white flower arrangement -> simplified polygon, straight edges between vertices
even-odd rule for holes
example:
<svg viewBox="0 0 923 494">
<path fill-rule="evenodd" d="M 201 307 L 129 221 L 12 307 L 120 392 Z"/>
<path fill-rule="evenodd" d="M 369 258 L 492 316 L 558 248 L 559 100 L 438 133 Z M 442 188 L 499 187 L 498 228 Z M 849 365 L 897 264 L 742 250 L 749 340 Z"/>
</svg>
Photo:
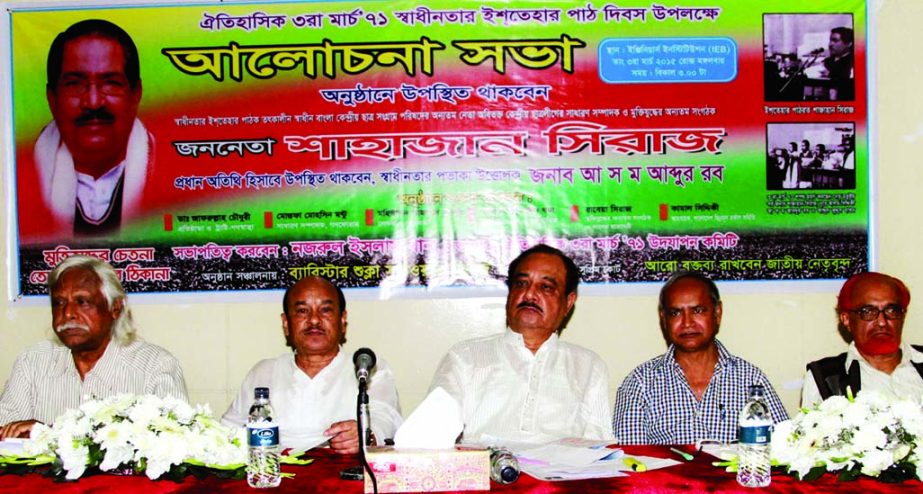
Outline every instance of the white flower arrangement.
<svg viewBox="0 0 923 494">
<path fill-rule="evenodd" d="M 855 397 L 833 396 L 809 409 L 803 409 L 793 419 L 776 424 L 771 443 L 773 462 L 804 481 L 814 479 L 828 472 L 838 472 L 842 480 L 851 480 L 864 475 L 886 481 L 901 481 L 912 478 L 923 479 L 923 402 L 919 399 L 893 398 L 874 391 L 862 391 Z"/>
<path fill-rule="evenodd" d="M 144 474 L 151 479 L 157 479 L 165 474 L 178 480 L 188 474 L 199 473 L 195 469 L 226 473 L 235 478 L 243 475 L 247 454 L 245 429 L 230 429 L 214 419 L 208 405 L 191 406 L 179 399 L 149 395 L 142 396 L 123 394 L 100 400 L 87 401 L 77 409 L 69 410 L 56 419 L 51 427 L 40 424 L 34 426 L 29 440 L 24 443 L 25 455 L 34 459 L 30 466 L 51 464 L 52 474 L 63 474 L 66 479 L 77 479 L 93 468 L 106 472 L 124 472 L 128 470 Z"/>
</svg>

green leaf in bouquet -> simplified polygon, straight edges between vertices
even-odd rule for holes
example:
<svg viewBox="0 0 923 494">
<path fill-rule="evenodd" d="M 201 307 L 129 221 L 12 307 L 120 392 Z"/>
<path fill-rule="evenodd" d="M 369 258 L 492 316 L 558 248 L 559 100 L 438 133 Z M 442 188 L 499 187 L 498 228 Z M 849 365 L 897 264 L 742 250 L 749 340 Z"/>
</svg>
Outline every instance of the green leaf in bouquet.
<svg viewBox="0 0 923 494">
<path fill-rule="evenodd" d="M 169 480 L 175 483 L 182 483 L 188 475 L 192 474 L 198 479 L 200 480 L 207 477 L 207 473 L 201 476 L 197 475 L 194 471 L 190 471 L 186 464 L 172 465 L 170 469 L 157 479 L 159 480 Z"/>
<path fill-rule="evenodd" d="M 45 476 L 50 477 L 56 482 L 71 482 L 65 478 L 67 471 L 63 467 L 63 463 L 60 458 L 56 457 L 53 463 L 51 463 L 50 468 L 45 472 Z"/>
<path fill-rule="evenodd" d="M 26 464 L 32 466 L 37 466 L 53 464 L 57 458 L 52 455 L 40 455 L 32 457 L 32 461 Z"/>
<path fill-rule="evenodd" d="M 238 480 L 242 480 L 246 478 L 246 465 L 234 470 L 225 470 L 213 471 L 213 474 L 217 477 L 223 479 Z"/>
<path fill-rule="evenodd" d="M 87 466 L 97 466 L 101 463 L 104 458 L 105 454 L 101 448 L 100 444 L 92 442 L 88 446 L 88 455 Z"/>
<path fill-rule="evenodd" d="M 0 468 L 4 473 L 22 475 L 35 472 L 36 468 L 54 463 L 56 457 L 48 455 L 29 456 L 11 455 L 0 456 Z"/>
<path fill-rule="evenodd" d="M 29 463 L 35 459 L 32 457 L 23 457 L 16 455 L 9 455 L 0 457 L 0 467 L 4 467 L 8 465 L 23 465 Z"/>
<path fill-rule="evenodd" d="M 855 465 L 851 468 L 841 470 L 838 476 L 838 480 L 844 482 L 857 480 L 861 474 L 861 465 Z"/>
<path fill-rule="evenodd" d="M 878 478 L 881 482 L 890 483 L 900 483 L 912 479 L 916 479 L 916 472 L 914 466 L 908 462 L 901 462 L 903 463 L 896 464 L 881 472 Z"/>
<path fill-rule="evenodd" d="M 805 481 L 811 481 L 816 480 L 823 476 L 826 471 L 825 466 L 821 465 L 820 466 L 816 466 L 811 469 L 807 474 L 803 476 L 800 480 Z"/>
<path fill-rule="evenodd" d="M 205 463 L 195 459 L 186 459 L 184 463 L 200 467 L 203 467 L 215 470 L 234 470 L 246 467 L 246 463 L 240 463 L 224 465 L 212 464 Z"/>
<path fill-rule="evenodd" d="M 855 395 L 852 390 L 851 388 L 852 387 L 847 385 L 846 390 L 846 397 L 850 403 L 854 403 L 855 401 Z"/>
</svg>

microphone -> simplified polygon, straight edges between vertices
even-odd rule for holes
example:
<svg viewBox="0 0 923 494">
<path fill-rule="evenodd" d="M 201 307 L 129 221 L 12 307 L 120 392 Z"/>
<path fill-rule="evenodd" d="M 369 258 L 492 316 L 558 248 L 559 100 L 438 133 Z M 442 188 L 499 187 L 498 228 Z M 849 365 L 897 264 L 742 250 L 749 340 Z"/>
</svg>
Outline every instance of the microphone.
<svg viewBox="0 0 923 494">
<path fill-rule="evenodd" d="M 375 354 L 371 349 L 363 347 L 359 349 L 354 353 L 353 360 L 356 372 L 356 376 L 360 383 L 367 382 L 371 371 L 376 366 L 376 358 Z"/>
<path fill-rule="evenodd" d="M 818 55 L 824 52 L 825 48 L 821 47 L 819 47 L 809 52 L 809 55 Z"/>
</svg>

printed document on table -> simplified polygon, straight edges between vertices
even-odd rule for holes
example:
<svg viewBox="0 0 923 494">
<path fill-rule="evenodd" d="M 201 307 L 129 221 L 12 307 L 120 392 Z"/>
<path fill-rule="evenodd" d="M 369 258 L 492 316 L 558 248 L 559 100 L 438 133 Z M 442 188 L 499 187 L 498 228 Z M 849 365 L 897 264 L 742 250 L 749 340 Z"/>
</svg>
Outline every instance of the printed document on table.
<svg viewBox="0 0 923 494">
<path fill-rule="evenodd" d="M 521 471 L 541 480 L 570 480 L 626 476 L 628 474 L 643 474 L 643 472 L 634 472 L 629 464 L 644 465 L 644 471 L 672 466 L 680 463 L 672 459 L 644 456 L 627 455 L 620 449 L 609 449 L 607 443 L 598 443 L 564 440 L 546 444 L 522 447 L 513 451 L 520 463 Z M 625 458 L 630 458 L 631 462 L 626 462 Z"/>
<path fill-rule="evenodd" d="M 702 447 L 702 451 L 719 459 L 727 460 L 737 456 L 737 443 L 720 443 L 718 444 L 704 444 Z"/>
<path fill-rule="evenodd" d="M 619 477 L 628 475 L 625 472 L 618 470 L 620 462 L 607 460 L 582 467 L 564 467 L 552 465 L 543 465 L 520 462 L 521 471 L 535 478 L 548 481 L 571 480 Z"/>
<path fill-rule="evenodd" d="M 514 450 L 515 455 L 521 460 L 525 459 L 537 463 L 552 464 L 556 466 L 573 467 L 583 467 L 592 465 L 599 460 L 612 454 L 614 450 L 603 448 L 592 448 L 569 446 L 556 443 L 548 443 L 546 444 L 519 450 Z"/>
<path fill-rule="evenodd" d="M 0 441 L 0 455 L 9 455 L 22 456 L 24 453 L 23 444 L 25 439 L 10 438 Z"/>
<path fill-rule="evenodd" d="M 569 480 L 625 476 L 618 469 L 622 455 L 621 450 L 605 448 L 606 443 L 588 444 L 564 440 L 557 442 L 514 450 L 522 471 L 536 478 L 544 480 Z"/>
</svg>

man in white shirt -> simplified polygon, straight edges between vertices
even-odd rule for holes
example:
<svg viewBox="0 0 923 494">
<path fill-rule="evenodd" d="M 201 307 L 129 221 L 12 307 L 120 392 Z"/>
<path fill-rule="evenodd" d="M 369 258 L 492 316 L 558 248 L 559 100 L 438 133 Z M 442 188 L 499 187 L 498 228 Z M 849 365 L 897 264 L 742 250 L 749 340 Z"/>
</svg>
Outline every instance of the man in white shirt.
<svg viewBox="0 0 923 494">
<path fill-rule="evenodd" d="M 128 34 L 116 25 L 104 20 L 92 19 L 75 23 L 55 38 L 48 54 L 46 96 L 54 120 L 44 128 L 34 147 L 34 159 L 43 201 L 60 231 L 81 235 L 103 234 L 118 230 L 124 219 L 137 214 L 142 191 L 152 168 L 153 139 L 136 116 L 142 93 L 137 48 Z"/>
<path fill-rule="evenodd" d="M 360 444 L 356 419 L 358 384 L 353 363 L 340 346 L 346 341 L 347 318 L 346 303 L 342 290 L 324 278 L 310 277 L 300 280 L 286 291 L 283 301 L 282 326 L 287 343 L 294 351 L 256 364 L 245 377 L 237 397 L 222 417 L 223 423 L 233 426 L 245 426 L 256 386 L 270 388 L 270 398 L 280 429 L 280 443 L 284 448 L 303 449 L 325 442 L 337 453 L 350 454 L 358 452 Z M 380 358 L 370 379 L 368 391 L 371 428 L 375 443 L 380 444 L 392 436 L 402 421 L 393 374 L 386 362 Z"/>
<path fill-rule="evenodd" d="M 509 289 L 506 305 L 507 330 L 500 334 L 461 342 L 452 347 L 437 369 L 430 390 L 441 386 L 460 403 L 464 425 L 462 440 L 466 442 L 541 442 L 570 437 L 604 440 L 613 438 L 608 421 L 608 369 L 599 356 L 588 349 L 558 340 L 572 312 L 577 298 L 579 271 L 573 261 L 557 249 L 544 245 L 538 245 L 525 251 L 510 264 L 507 282 Z"/>
<path fill-rule="evenodd" d="M 923 354 L 918 347 L 902 342 L 902 329 L 910 299 L 909 289 L 899 279 L 880 273 L 868 272 L 854 275 L 844 283 L 838 297 L 837 309 L 842 334 L 848 334 L 852 340 L 846 353 L 809 363 L 802 391 L 802 406 L 810 406 L 834 395 L 846 395 L 848 388 L 853 395 L 861 390 L 874 389 L 893 396 L 911 397 L 917 399 L 923 397 Z"/>
<path fill-rule="evenodd" d="M 59 263 L 48 276 L 54 329 L 58 340 L 40 342 L 18 356 L 0 399 L 0 438 L 27 437 L 36 421 L 48 424 L 67 410 L 76 408 L 88 398 L 100 399 L 119 394 L 154 394 L 161 397 L 171 396 L 186 400 L 187 394 L 182 370 L 177 360 L 166 350 L 137 338 L 125 292 L 114 269 L 108 263 L 92 257 L 72 256 Z"/>
</svg>

